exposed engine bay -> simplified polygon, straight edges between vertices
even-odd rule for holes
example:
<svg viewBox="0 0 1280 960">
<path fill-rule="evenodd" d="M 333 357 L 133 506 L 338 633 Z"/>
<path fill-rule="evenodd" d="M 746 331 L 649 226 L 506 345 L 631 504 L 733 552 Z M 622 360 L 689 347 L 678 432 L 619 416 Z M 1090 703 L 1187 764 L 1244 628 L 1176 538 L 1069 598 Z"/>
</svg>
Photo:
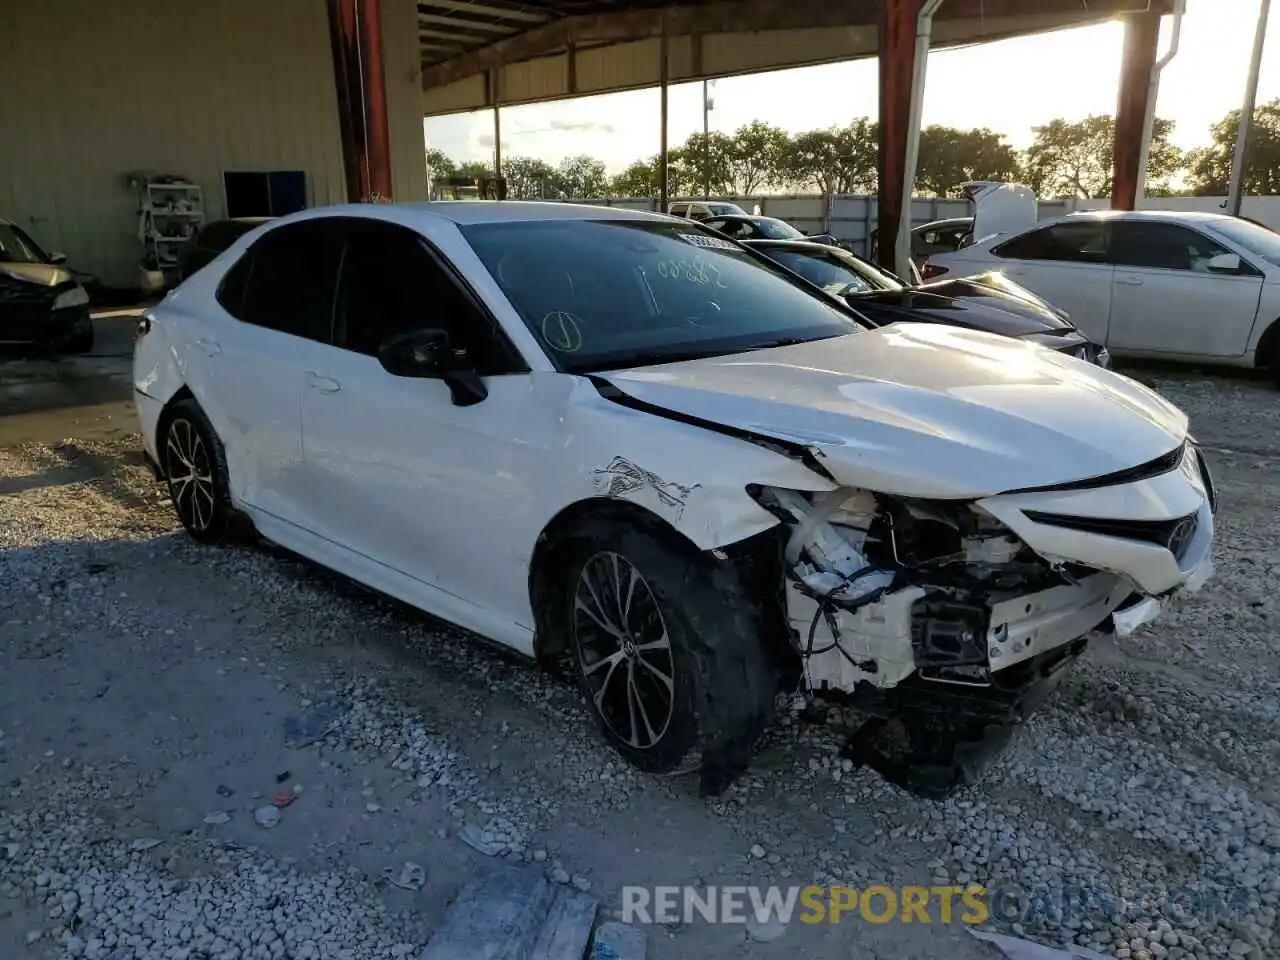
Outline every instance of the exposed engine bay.
<svg viewBox="0 0 1280 960">
<path fill-rule="evenodd" d="M 1041 558 L 1001 523 L 972 503 L 911 500 L 848 489 L 813 494 L 763 487 L 754 491 L 757 501 L 783 521 L 784 614 L 808 692 L 848 698 L 873 718 L 852 737 L 845 754 L 912 791 L 937 796 L 968 782 L 1009 733 L 1052 689 L 1055 674 L 1083 651 L 1088 633 L 1110 624 L 1110 615 L 1134 595 L 1134 585 L 1123 576 Z M 872 744 L 890 724 L 898 726 L 896 759 Z"/>
</svg>

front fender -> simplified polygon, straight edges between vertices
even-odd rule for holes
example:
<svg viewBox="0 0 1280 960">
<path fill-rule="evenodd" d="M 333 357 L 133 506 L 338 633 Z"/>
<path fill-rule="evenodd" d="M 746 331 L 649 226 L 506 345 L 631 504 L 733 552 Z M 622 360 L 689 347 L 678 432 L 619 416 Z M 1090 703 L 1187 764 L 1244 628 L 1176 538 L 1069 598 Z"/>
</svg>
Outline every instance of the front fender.
<svg viewBox="0 0 1280 960">
<path fill-rule="evenodd" d="M 716 428 L 622 405 L 605 397 L 587 381 L 581 381 L 568 408 L 572 422 L 566 425 L 574 462 L 575 500 L 602 497 L 628 501 L 660 517 L 703 551 L 736 543 L 779 523 L 776 517 L 758 505 L 747 493 L 747 485 L 756 484 L 811 491 L 835 490 L 837 484 L 804 461 L 801 452 L 790 453 L 787 445 L 761 437 L 756 442 L 743 432 L 719 432 Z"/>
</svg>

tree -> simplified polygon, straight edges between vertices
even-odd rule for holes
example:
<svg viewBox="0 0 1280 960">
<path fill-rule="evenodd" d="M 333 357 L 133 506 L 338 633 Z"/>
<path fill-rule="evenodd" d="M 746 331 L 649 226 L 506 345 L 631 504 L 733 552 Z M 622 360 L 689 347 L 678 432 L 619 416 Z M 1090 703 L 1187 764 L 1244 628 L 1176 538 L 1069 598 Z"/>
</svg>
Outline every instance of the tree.
<svg viewBox="0 0 1280 960">
<path fill-rule="evenodd" d="M 712 194 L 721 195 L 732 193 L 734 189 L 733 155 L 736 148 L 733 138 L 718 131 L 706 134 L 696 133 L 690 136 L 681 147 L 669 152 L 668 191 L 669 196 Z"/>
<path fill-rule="evenodd" d="M 725 157 L 733 190 L 740 195 L 750 195 L 767 185 L 779 182 L 779 172 L 790 143 L 788 135 L 782 130 L 760 121 L 753 121 L 738 129 L 729 140 Z"/>
<path fill-rule="evenodd" d="M 1094 115 L 1079 121 L 1056 119 L 1046 125 L 1033 128 L 1034 140 L 1026 155 L 1023 176 L 1039 196 L 1086 198 L 1108 197 L 1111 193 L 1114 168 L 1113 161 L 1115 122 L 1111 115 Z M 1174 126 L 1173 121 L 1155 118 L 1148 158 L 1147 179 L 1153 189 L 1167 187 L 1169 181 L 1183 166 L 1182 152 L 1168 140 Z"/>
<path fill-rule="evenodd" d="M 657 158 L 632 162 L 625 170 L 610 181 L 609 190 L 611 195 L 619 197 L 647 198 L 657 196 L 660 190 L 657 162 Z"/>
<path fill-rule="evenodd" d="M 555 172 L 555 182 L 558 193 L 564 198 L 576 199 L 597 198 L 605 195 L 608 180 L 604 163 L 587 155 L 580 155 L 564 159 Z"/>
<path fill-rule="evenodd" d="M 442 151 L 436 148 L 428 148 L 426 152 L 425 161 L 427 177 L 429 184 L 433 184 L 439 179 L 455 174 L 457 165 Z"/>
<path fill-rule="evenodd" d="M 796 134 L 792 139 L 779 166 L 778 179 L 782 182 L 798 188 L 816 187 L 825 194 L 872 192 L 876 189 L 878 126 L 864 117 L 845 126 Z"/>
<path fill-rule="evenodd" d="M 1256 108 L 1245 157 L 1242 185 L 1242 194 L 1269 196 L 1280 193 L 1280 97 Z M 1200 195 L 1223 195 L 1228 193 L 1241 112 L 1235 109 L 1211 127 L 1212 145 L 1192 152 L 1189 161 L 1189 180 L 1194 193 Z"/>
<path fill-rule="evenodd" d="M 464 162 L 458 166 L 455 172 L 456 176 L 473 180 L 478 180 L 490 176 L 492 171 L 490 165 L 484 162 L 471 160 Z"/>
<path fill-rule="evenodd" d="M 508 198 L 527 200 L 553 196 L 558 187 L 557 172 L 551 165 L 540 159 L 516 156 L 503 159 L 502 174 L 506 181 Z"/>
<path fill-rule="evenodd" d="M 916 182 L 916 190 L 938 197 L 959 197 L 961 184 L 973 180 L 1011 181 L 1017 173 L 1018 163 L 1014 149 L 1003 141 L 1002 135 L 987 129 L 962 130 L 934 125 L 921 131 Z"/>
</svg>

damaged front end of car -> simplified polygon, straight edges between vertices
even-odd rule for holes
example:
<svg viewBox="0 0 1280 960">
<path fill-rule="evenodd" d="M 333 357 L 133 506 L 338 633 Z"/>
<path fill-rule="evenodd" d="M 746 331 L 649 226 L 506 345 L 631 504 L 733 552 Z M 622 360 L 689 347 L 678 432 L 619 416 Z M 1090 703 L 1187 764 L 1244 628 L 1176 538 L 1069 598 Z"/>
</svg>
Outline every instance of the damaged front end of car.
<svg viewBox="0 0 1280 960">
<path fill-rule="evenodd" d="M 870 718 L 851 736 L 843 754 L 912 792 L 938 798 L 975 779 L 1012 732 L 1051 692 L 1061 671 L 1084 651 L 1090 632 L 1110 626 L 1112 614 L 1134 600 L 1134 585 L 1127 576 L 1042 556 L 976 502 L 926 501 L 846 488 L 816 493 L 752 486 L 752 499 L 777 517 L 784 582 L 784 617 L 808 692 L 846 700 Z"/>
</svg>

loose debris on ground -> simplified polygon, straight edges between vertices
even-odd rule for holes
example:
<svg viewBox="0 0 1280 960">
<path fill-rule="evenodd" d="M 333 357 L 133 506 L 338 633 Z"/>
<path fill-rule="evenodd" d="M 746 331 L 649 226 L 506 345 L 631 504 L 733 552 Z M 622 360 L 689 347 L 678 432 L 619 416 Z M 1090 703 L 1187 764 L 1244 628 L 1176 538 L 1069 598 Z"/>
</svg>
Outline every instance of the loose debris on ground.
<svg viewBox="0 0 1280 960">
<path fill-rule="evenodd" d="M 449 628 L 268 548 L 207 549 L 178 536 L 167 500 L 140 463 L 137 438 L 0 448 L 0 955 L 97 958 L 383 958 L 417 956 L 456 891 L 486 864 L 516 865 L 596 895 L 615 913 L 622 884 L 979 884 L 1004 894 L 991 929 L 1050 945 L 1074 942 L 1118 958 L 1280 957 L 1276 912 L 1280 904 L 1280 659 L 1275 656 L 1280 578 L 1280 444 L 1273 427 L 1280 396 L 1260 382 L 1159 376 L 1158 388 L 1188 411 L 1218 473 L 1221 495 L 1217 578 L 1138 638 L 1095 648 L 981 784 L 939 804 L 913 799 L 836 755 L 852 718 L 833 705 L 813 716 L 783 709 L 751 770 L 723 797 L 700 802 L 690 778 L 650 778 L 627 767 L 596 738 L 574 687 Z M 855 944 L 870 956 L 979 958 L 991 953 L 955 927 L 854 922 L 839 925 L 649 926 L 650 958 L 820 955 Z"/>
</svg>

